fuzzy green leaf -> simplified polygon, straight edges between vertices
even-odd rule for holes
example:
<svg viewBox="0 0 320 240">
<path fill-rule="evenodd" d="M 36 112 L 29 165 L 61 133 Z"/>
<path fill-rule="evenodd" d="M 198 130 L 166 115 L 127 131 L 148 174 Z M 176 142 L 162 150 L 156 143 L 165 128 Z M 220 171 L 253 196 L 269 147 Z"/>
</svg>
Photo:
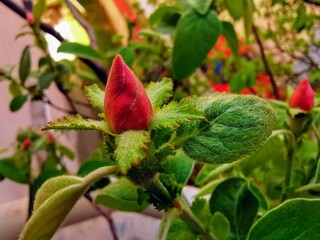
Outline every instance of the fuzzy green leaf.
<svg viewBox="0 0 320 240">
<path fill-rule="evenodd" d="M 92 84 L 94 85 L 84 87 L 84 91 L 86 96 L 92 105 L 92 107 L 100 111 L 100 112 L 104 112 L 104 98 L 105 94 L 103 90 L 101 90 L 96 84 Z"/>
<path fill-rule="evenodd" d="M 40 239 L 50 239 L 68 214 L 74 205 L 88 187 L 82 184 L 82 179 L 70 176 L 62 176 L 60 177 L 53 178 L 45 182 L 37 193 L 36 196 L 33 215 L 26 224 L 20 236 L 19 240 Z"/>
<path fill-rule="evenodd" d="M 30 73 L 31 67 L 31 62 L 30 51 L 29 46 L 26 46 L 23 51 L 20 59 L 19 70 L 19 76 L 21 84 L 24 85 L 26 80 Z"/>
<path fill-rule="evenodd" d="M 146 91 L 154 110 L 156 110 L 168 101 L 171 96 L 172 96 L 173 92 L 173 83 L 171 79 L 169 78 L 164 78 L 159 82 L 152 82 L 147 86 Z"/>
<path fill-rule="evenodd" d="M 283 203 L 279 206 L 275 208 L 270 211 L 257 221 L 250 231 L 248 238 L 248 240 L 259 240 L 264 239 L 281 240 L 286 239 L 299 240 L 316 239 L 320 239 L 320 226 L 319 222 L 320 216 L 320 199 L 292 199 Z"/>
<path fill-rule="evenodd" d="M 205 16 L 201 15 L 194 11 L 190 11 L 189 13 L 182 17 L 179 21 L 176 32 L 176 36 L 174 42 L 173 54 L 172 58 L 173 64 L 173 71 L 175 78 L 182 79 L 188 76 L 194 72 L 200 66 L 210 50 L 212 48 L 221 32 L 221 23 L 217 16 L 215 12 L 210 11 Z"/>
<path fill-rule="evenodd" d="M 262 146 L 272 131 L 276 120 L 275 113 L 268 103 L 260 98 L 253 96 L 247 96 L 228 94 L 215 94 L 211 96 L 199 98 L 190 98 L 186 101 L 197 106 L 197 108 L 204 111 L 209 124 L 203 126 L 199 129 L 199 133 L 184 142 L 183 147 L 188 156 L 198 161 L 210 163 L 223 163 L 232 162 L 240 159 L 247 155 L 252 154 Z"/>
<path fill-rule="evenodd" d="M 138 203 L 138 193 L 137 191 L 138 187 L 125 178 L 122 178 L 117 181 L 108 185 L 99 192 L 95 200 L 95 203 L 103 205 L 106 207 L 122 211 L 126 211 L 137 212 L 141 211 L 147 207 L 148 205 L 146 202 L 140 206 Z"/>
<path fill-rule="evenodd" d="M 117 147 L 114 154 L 119 167 L 121 172 L 125 174 L 134 166 L 139 164 L 146 156 L 146 152 L 148 148 L 148 145 L 151 141 L 149 132 L 144 131 L 127 131 L 121 134 L 116 137 L 115 142 Z"/>
<path fill-rule="evenodd" d="M 182 123 L 197 120 L 205 119 L 203 112 L 199 111 L 198 109 L 191 105 L 187 104 L 184 101 L 179 103 L 175 102 L 171 102 L 167 105 L 164 106 L 153 114 L 151 121 L 150 128 L 152 129 L 171 128 L 175 128 L 179 127 Z"/>
<path fill-rule="evenodd" d="M 57 129 L 62 130 L 96 130 L 101 131 L 108 134 L 112 134 L 112 133 L 109 126 L 107 122 L 103 121 L 99 121 L 91 119 L 85 119 L 80 115 L 78 114 L 74 116 L 66 116 L 62 118 L 48 123 L 47 125 L 43 130 Z"/>
</svg>

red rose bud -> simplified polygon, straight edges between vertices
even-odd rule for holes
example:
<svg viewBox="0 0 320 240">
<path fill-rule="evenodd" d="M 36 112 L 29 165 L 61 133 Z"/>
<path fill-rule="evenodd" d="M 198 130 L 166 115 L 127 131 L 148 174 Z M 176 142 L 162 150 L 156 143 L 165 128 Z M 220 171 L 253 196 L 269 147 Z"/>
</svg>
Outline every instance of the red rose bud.
<svg viewBox="0 0 320 240">
<path fill-rule="evenodd" d="M 51 133 L 49 133 L 47 137 L 48 143 L 50 143 L 50 144 L 55 142 L 55 138 L 53 134 Z"/>
<path fill-rule="evenodd" d="M 314 104 L 314 98 L 315 94 L 309 83 L 307 79 L 305 79 L 301 81 L 295 89 L 293 93 L 290 98 L 289 102 L 289 106 L 292 108 L 298 108 L 305 111 L 309 111 L 313 108 Z"/>
<path fill-rule="evenodd" d="M 110 71 L 105 91 L 104 108 L 105 115 L 113 132 L 118 133 L 129 130 L 139 130 L 148 129 L 153 112 L 151 103 L 142 84 L 128 66 L 124 62 L 120 55 L 117 55 L 113 61 Z"/>
<path fill-rule="evenodd" d="M 29 138 L 26 138 L 23 142 L 22 144 L 24 149 L 28 149 L 31 145 L 31 142 Z"/>
<path fill-rule="evenodd" d="M 34 22 L 34 17 L 32 13 L 28 11 L 26 13 L 26 19 L 29 24 L 33 24 Z"/>
</svg>

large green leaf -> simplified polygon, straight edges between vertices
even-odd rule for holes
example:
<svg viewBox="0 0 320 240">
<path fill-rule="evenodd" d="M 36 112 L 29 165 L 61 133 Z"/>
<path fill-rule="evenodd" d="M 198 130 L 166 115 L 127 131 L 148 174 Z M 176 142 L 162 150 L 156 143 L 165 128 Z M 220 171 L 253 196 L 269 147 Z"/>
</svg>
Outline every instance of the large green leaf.
<svg viewBox="0 0 320 240">
<path fill-rule="evenodd" d="M 320 217 L 320 199 L 293 199 L 285 202 L 279 206 L 273 209 L 257 221 L 250 231 L 248 238 L 248 240 L 259 240 L 264 239 L 281 240 L 285 239 L 296 240 L 307 240 L 320 239 L 320 225 L 319 221 Z"/>
<path fill-rule="evenodd" d="M 86 96 L 92 105 L 92 107 L 100 111 L 100 112 L 104 112 L 104 98 L 105 94 L 103 90 L 101 90 L 96 84 L 92 84 L 94 85 L 84 87 L 84 91 Z"/>
<path fill-rule="evenodd" d="M 239 46 L 237 36 L 233 26 L 230 22 L 227 22 L 223 21 L 222 24 L 222 34 L 226 39 L 229 46 L 234 56 L 238 56 L 239 52 Z"/>
<path fill-rule="evenodd" d="M 173 83 L 171 79 L 169 78 L 164 78 L 159 82 L 152 82 L 147 86 L 146 91 L 154 110 L 155 111 L 169 100 L 173 93 Z"/>
<path fill-rule="evenodd" d="M 199 133 L 184 142 L 183 147 L 187 155 L 196 160 L 209 163 L 223 163 L 232 162 L 240 159 L 245 156 L 253 153 L 261 147 L 271 133 L 276 120 L 275 114 L 273 110 L 266 101 L 254 96 L 247 96 L 228 94 L 215 94 L 211 96 L 199 98 L 188 98 L 189 104 L 195 104 L 197 108 L 204 111 L 209 124 L 204 125 L 199 131 Z"/>
<path fill-rule="evenodd" d="M 186 184 L 192 172 L 194 164 L 194 161 L 187 156 L 183 151 L 182 149 L 178 150 L 174 156 L 169 156 L 164 165 L 164 173 L 169 174 L 167 175 L 174 174 L 175 178 L 176 181 L 181 184 Z"/>
<path fill-rule="evenodd" d="M 147 202 L 141 205 L 138 204 L 138 187 L 125 178 L 121 178 L 115 182 L 110 184 L 101 190 L 98 194 L 95 200 L 96 203 L 103 205 L 106 207 L 122 211 L 126 211 L 137 212 L 141 211 L 148 206 Z"/>
<path fill-rule="evenodd" d="M 207 13 L 213 1 L 214 0 L 200 0 L 202 1 L 196 0 L 188 0 L 189 5 L 196 10 L 199 14 L 204 15 Z"/>
<path fill-rule="evenodd" d="M 36 194 L 33 214 L 24 227 L 19 238 L 21 240 L 37 240 L 50 239 L 78 200 L 85 192 L 89 187 L 92 184 L 99 179 L 113 173 L 116 173 L 117 169 L 116 167 L 102 167 L 92 172 L 84 178 L 82 178 L 71 176 L 61 176 L 50 179 L 43 184 Z"/>
<path fill-rule="evenodd" d="M 178 79 L 182 79 L 188 76 L 192 73 L 201 65 L 207 54 L 213 46 L 221 32 L 221 23 L 214 12 L 210 11 L 204 16 L 199 14 L 194 11 L 191 11 L 180 20 L 177 27 L 176 37 L 174 41 L 173 56 L 173 70 L 174 76 Z"/>
<path fill-rule="evenodd" d="M 150 137 L 150 133 L 145 131 L 127 131 L 121 134 L 116 137 L 115 142 L 117 147 L 114 154 L 116 160 L 121 172 L 125 174 L 134 166 L 139 164 L 139 163 L 146 158 L 146 152 L 151 141 Z"/>
<path fill-rule="evenodd" d="M 20 59 L 19 70 L 19 76 L 21 84 L 24 85 L 26 78 L 29 76 L 31 68 L 31 62 L 30 51 L 29 46 L 26 46 L 23 51 Z"/>
<path fill-rule="evenodd" d="M 236 20 L 240 19 L 243 15 L 244 9 L 243 4 L 244 6 L 243 0 L 237 0 L 239 1 L 231 0 L 224 0 L 224 3 L 231 16 Z"/>
<path fill-rule="evenodd" d="M 171 102 L 167 105 L 164 106 L 153 114 L 151 121 L 150 127 L 151 129 L 170 128 L 175 128 L 179 127 L 182 123 L 190 121 L 195 120 L 205 119 L 203 112 L 199 111 L 198 109 L 193 106 L 183 101 L 179 103 L 175 102 Z"/>
<path fill-rule="evenodd" d="M 53 121 L 49 122 L 45 128 L 43 130 L 57 129 L 62 130 L 97 130 L 101 131 L 105 133 L 112 134 L 112 133 L 108 124 L 106 121 L 99 121 L 91 119 L 85 119 L 79 114 L 78 114 L 74 116 L 66 116 L 60 119 Z"/>
<path fill-rule="evenodd" d="M 76 56 L 88 59 L 104 62 L 105 60 L 105 58 L 98 52 L 90 46 L 83 45 L 78 43 L 68 42 L 62 42 L 58 49 L 58 52 L 62 52 L 76 55 Z"/>
<path fill-rule="evenodd" d="M 210 209 L 212 214 L 219 212 L 223 213 L 228 219 L 230 223 L 231 231 L 236 235 L 238 240 L 245 240 L 247 235 L 254 220 L 258 211 L 259 205 L 258 201 L 254 195 L 248 188 L 246 180 L 239 178 L 230 178 L 220 184 L 220 185 L 216 187 L 211 196 L 210 201 Z"/>
</svg>

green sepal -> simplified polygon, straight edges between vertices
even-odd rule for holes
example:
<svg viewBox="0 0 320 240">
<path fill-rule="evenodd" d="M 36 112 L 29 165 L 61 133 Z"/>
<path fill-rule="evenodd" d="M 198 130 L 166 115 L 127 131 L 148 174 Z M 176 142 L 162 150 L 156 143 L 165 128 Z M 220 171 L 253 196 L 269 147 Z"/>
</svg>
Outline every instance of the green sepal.
<svg viewBox="0 0 320 240">
<path fill-rule="evenodd" d="M 74 116 L 66 116 L 60 119 L 53 121 L 49 122 L 46 127 L 41 130 L 48 130 L 52 129 L 61 130 L 96 130 L 101 131 L 108 134 L 113 134 L 110 128 L 108 123 L 105 121 L 99 121 L 91 119 L 85 119 L 79 114 L 78 114 Z"/>
<path fill-rule="evenodd" d="M 121 134 L 120 134 L 115 138 L 116 148 L 114 153 L 115 159 L 120 170 L 122 174 L 126 175 L 129 170 L 134 166 L 138 165 L 142 160 L 146 158 L 148 146 L 151 142 L 150 133 L 145 131 L 127 131 Z"/>
<path fill-rule="evenodd" d="M 154 110 L 155 111 L 168 101 L 173 94 L 173 83 L 171 79 L 169 78 L 164 78 L 159 82 L 152 82 L 147 86 L 146 91 Z"/>
<path fill-rule="evenodd" d="M 92 84 L 94 85 L 84 87 L 84 91 L 86 96 L 92 105 L 92 107 L 98 110 L 103 113 L 104 111 L 104 97 L 105 93 L 95 84 Z"/>
<path fill-rule="evenodd" d="M 181 101 L 180 103 L 175 102 L 171 102 L 167 105 L 164 106 L 153 114 L 151 121 L 150 128 L 152 129 L 171 128 L 173 129 L 179 127 L 182 123 L 187 122 L 189 122 L 195 120 L 205 120 L 205 117 L 203 113 L 193 106 L 189 104 L 188 105 L 185 101 Z"/>
</svg>

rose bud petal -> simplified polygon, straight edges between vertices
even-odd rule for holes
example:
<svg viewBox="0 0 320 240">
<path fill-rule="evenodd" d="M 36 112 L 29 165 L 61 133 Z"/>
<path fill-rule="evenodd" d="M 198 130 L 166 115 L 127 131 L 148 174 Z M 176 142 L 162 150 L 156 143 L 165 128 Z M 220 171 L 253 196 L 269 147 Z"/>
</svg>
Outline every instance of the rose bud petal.
<svg viewBox="0 0 320 240">
<path fill-rule="evenodd" d="M 55 142 L 55 138 L 53 134 L 51 133 L 49 133 L 47 137 L 48 143 L 51 144 Z"/>
<path fill-rule="evenodd" d="M 22 144 L 24 149 L 28 149 L 31 145 L 31 142 L 29 138 L 26 138 L 23 142 Z"/>
<path fill-rule="evenodd" d="M 305 111 L 309 111 L 313 108 L 314 104 L 314 101 L 315 93 L 311 87 L 307 79 L 304 79 L 298 84 L 290 98 L 289 102 L 289 106 L 292 108 L 298 108 Z"/>
<path fill-rule="evenodd" d="M 151 103 L 142 84 L 131 70 L 125 63 L 120 55 L 117 55 L 113 61 L 110 71 L 105 91 L 104 108 L 105 115 L 113 132 L 118 133 L 129 130 L 143 130 L 148 129 L 153 112 Z"/>
</svg>

